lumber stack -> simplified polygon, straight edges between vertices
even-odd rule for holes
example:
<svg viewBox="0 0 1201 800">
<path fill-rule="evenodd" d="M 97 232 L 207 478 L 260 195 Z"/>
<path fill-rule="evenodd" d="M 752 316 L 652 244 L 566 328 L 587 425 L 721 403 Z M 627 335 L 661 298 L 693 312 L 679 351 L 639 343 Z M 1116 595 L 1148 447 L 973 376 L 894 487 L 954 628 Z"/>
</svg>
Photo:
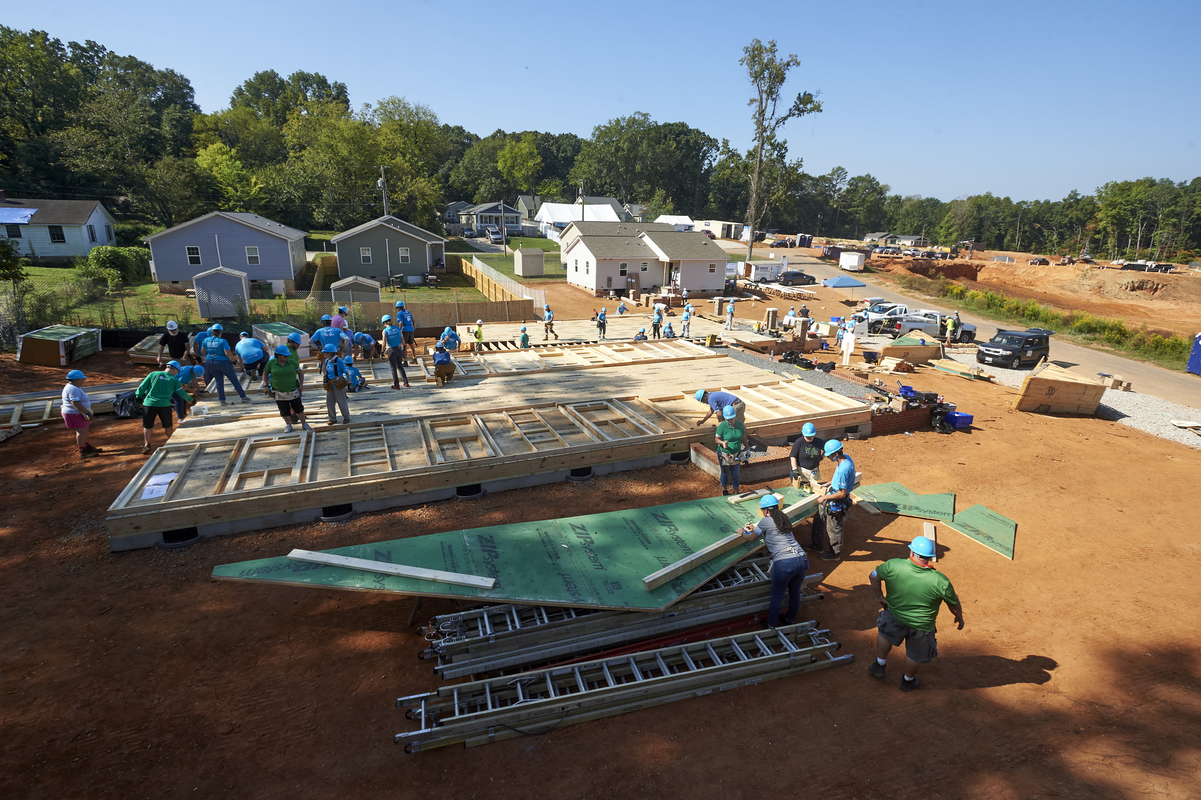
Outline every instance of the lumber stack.
<svg viewBox="0 0 1201 800">
<path fill-rule="evenodd" d="M 881 349 L 881 358 L 894 358 L 907 361 L 914 364 L 926 363 L 943 357 L 942 345 L 938 340 L 931 337 L 916 337 L 907 335 L 897 339 L 891 344 Z"/>
<path fill-rule="evenodd" d="M 993 381 L 995 376 L 985 372 L 981 367 L 965 365 L 951 359 L 934 359 L 929 364 L 938 370 L 969 379 L 989 381 Z"/>
<path fill-rule="evenodd" d="M 1107 387 L 1090 379 L 1053 364 L 1046 364 L 1032 372 L 1023 382 L 1019 396 L 1013 403 L 1015 410 L 1039 413 L 1053 413 L 1094 415 Z"/>
</svg>

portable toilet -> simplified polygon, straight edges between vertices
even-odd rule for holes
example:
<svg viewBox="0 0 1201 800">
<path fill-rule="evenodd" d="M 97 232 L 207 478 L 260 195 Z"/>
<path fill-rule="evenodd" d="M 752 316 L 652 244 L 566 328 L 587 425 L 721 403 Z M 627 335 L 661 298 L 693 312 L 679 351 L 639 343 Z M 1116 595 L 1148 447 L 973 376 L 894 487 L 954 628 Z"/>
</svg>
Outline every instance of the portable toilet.
<svg viewBox="0 0 1201 800">
<path fill-rule="evenodd" d="M 1189 358 L 1187 362 L 1187 371 L 1193 374 L 1201 375 L 1201 333 L 1198 333 L 1195 338 L 1193 347 Z"/>
</svg>

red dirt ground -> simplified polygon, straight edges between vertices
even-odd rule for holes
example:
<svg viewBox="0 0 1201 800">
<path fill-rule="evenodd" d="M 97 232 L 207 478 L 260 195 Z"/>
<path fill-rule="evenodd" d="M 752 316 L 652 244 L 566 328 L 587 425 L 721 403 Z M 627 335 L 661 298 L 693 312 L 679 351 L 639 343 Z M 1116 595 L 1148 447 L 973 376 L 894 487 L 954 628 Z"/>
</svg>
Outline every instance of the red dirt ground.
<svg viewBox="0 0 1201 800">
<path fill-rule="evenodd" d="M 847 444 L 868 483 L 898 480 L 919 492 L 956 491 L 959 509 L 980 502 L 1019 521 L 1016 561 L 1007 560 L 941 526 L 942 568 L 964 601 L 967 628 L 958 633 L 943 612 L 939 659 L 924 671 L 921 691 L 901 694 L 896 653 L 883 683 L 868 676 L 875 613 L 866 573 L 883 559 L 902 556 L 920 521 L 852 511 L 844 561 L 812 565 L 825 573 L 826 600 L 812 612 L 857 658 L 848 666 L 468 750 L 456 747 L 406 757 L 390 738 L 410 725 L 392 701 L 440 685 L 426 663 L 416 660 L 424 639 L 406 624 L 413 598 L 214 582 L 208 576 L 216 564 L 283 554 L 294 546 L 316 549 L 492 524 L 671 502 L 714 494 L 715 482 L 692 466 L 662 468 L 366 516 L 339 526 L 301 525 L 208 540 L 187 550 L 108 553 L 103 524 L 104 510 L 140 464 L 138 422 L 100 418 L 93 440 L 106 454 L 77 463 L 65 428 L 46 425 L 0 444 L 0 483 L 6 491 L 0 533 L 0 657 L 4 691 L 0 797 L 217 797 L 281 798 L 397 795 L 458 798 L 754 797 L 784 792 L 824 798 L 1196 797 L 1201 761 L 1201 677 L 1195 633 L 1201 624 L 1195 573 L 1201 544 L 1193 494 L 1201 453 L 1102 420 L 1009 413 L 1007 389 L 924 372 L 906 382 L 945 394 L 976 419 L 973 430 L 944 436 L 922 431 Z M 83 367 L 108 381 L 142 374 L 112 365 L 108 355 Z M 11 356 L 0 360 L 0 391 L 13 392 Z M 448 601 L 426 602 L 419 619 L 454 609 Z"/>
</svg>

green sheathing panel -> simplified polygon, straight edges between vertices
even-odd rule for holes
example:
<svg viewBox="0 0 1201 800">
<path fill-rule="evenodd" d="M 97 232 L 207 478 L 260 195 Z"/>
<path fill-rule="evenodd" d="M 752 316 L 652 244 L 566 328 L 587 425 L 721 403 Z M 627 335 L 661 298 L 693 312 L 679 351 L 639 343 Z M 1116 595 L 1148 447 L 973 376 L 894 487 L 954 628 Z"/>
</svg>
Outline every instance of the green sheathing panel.
<svg viewBox="0 0 1201 800">
<path fill-rule="evenodd" d="M 254 326 L 272 335 L 285 338 L 292 333 L 307 333 L 286 323 L 274 322 L 272 323 L 258 323 Z"/>
<path fill-rule="evenodd" d="M 853 493 L 855 497 L 871 502 L 882 511 L 900 515 L 950 522 L 954 517 L 955 494 L 949 493 L 918 495 L 901 484 L 894 482 L 856 488 Z"/>
<path fill-rule="evenodd" d="M 1016 522 L 982 505 L 977 504 L 955 515 L 953 520 L 949 523 L 949 527 L 1011 560 L 1014 556 L 1016 533 Z"/>
<path fill-rule="evenodd" d="M 371 560 L 496 578 L 493 589 L 480 589 L 287 560 L 283 557 L 216 566 L 213 579 L 460 598 L 480 601 L 654 611 L 668 607 L 758 547 L 758 543 L 745 543 L 649 593 L 642 578 L 718 541 L 742 525 L 759 519 L 757 500 L 735 505 L 719 497 L 654 507 L 457 531 L 334 549 L 323 552 Z M 802 495 L 789 489 L 782 491 L 785 506 L 800 500 Z"/>
</svg>

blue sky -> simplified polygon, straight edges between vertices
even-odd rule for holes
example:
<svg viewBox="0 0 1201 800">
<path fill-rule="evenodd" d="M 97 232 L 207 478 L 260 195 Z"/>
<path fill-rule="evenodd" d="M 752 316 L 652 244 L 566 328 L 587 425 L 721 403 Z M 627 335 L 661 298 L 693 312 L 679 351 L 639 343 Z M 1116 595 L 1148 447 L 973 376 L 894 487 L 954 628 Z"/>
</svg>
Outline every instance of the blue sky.
<svg viewBox="0 0 1201 800">
<path fill-rule="evenodd" d="M 130 0 L 112 4 L 59 0 L 52 4 L 9 4 L 1 24 L 20 29 L 41 29 L 64 41 L 93 39 L 111 49 L 187 75 L 205 112 L 227 107 L 232 89 L 259 70 L 312 71 L 346 83 L 355 107 L 395 94 L 430 106 L 442 120 L 483 136 L 500 129 L 570 132 L 587 137 L 595 125 L 641 110 L 660 122 L 682 121 L 739 147 L 750 146 L 749 85 L 738 59 L 752 38 L 776 39 L 781 51 L 802 58 L 784 92 L 819 91 L 825 112 L 787 125 L 790 154 L 803 158 L 806 171 L 819 175 L 840 164 L 853 175 L 870 173 L 899 193 L 951 198 L 988 191 L 1017 199 L 1059 199 L 1074 188 L 1086 194 L 1104 182 L 1151 176 L 1179 181 L 1201 176 L 1201 114 L 1194 63 L 1201 8 L 1197 0 L 1154 0 L 1141 4 L 1109 2 L 955 2 L 759 3 L 748 6 L 720 2 L 523 4 L 491 2 L 245 2 L 171 3 Z"/>
</svg>

